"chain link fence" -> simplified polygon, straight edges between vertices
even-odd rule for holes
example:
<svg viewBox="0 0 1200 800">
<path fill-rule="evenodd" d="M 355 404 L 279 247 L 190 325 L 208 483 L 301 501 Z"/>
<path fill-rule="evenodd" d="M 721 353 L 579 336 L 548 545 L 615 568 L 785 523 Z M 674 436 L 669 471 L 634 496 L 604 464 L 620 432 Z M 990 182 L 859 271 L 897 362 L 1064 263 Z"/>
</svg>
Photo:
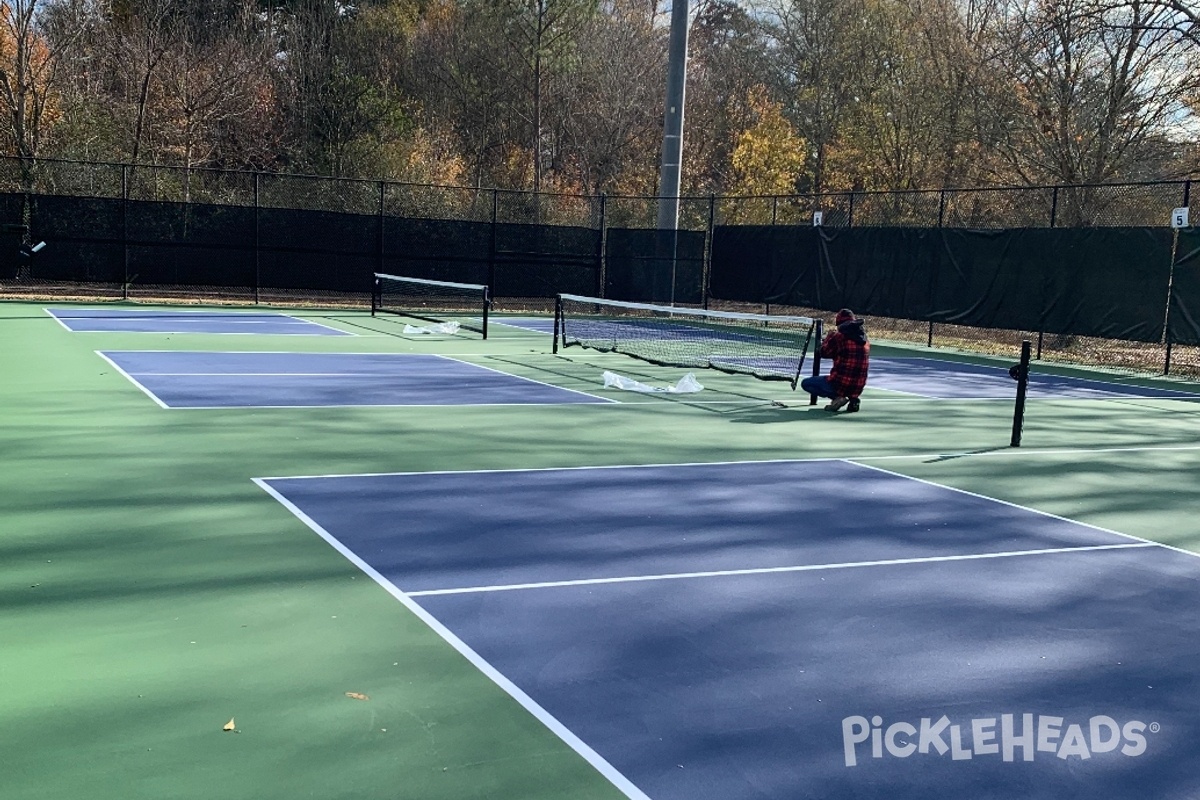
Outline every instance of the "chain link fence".
<svg viewBox="0 0 1200 800">
<path fill-rule="evenodd" d="M 438 268 L 455 275 L 455 263 L 497 260 L 509 276 L 483 275 L 481 279 L 524 286 L 545 284 L 545 295 L 566 291 L 602 293 L 612 282 L 605 274 L 605 241 L 608 230 L 649 231 L 657 229 L 660 199 L 652 196 L 591 196 L 209 169 L 0 157 L 0 194 L 7 195 L 3 248 L 13 251 L 28 238 L 31 212 L 38 202 L 55 208 L 57 216 L 81 218 L 88 242 L 64 243 L 83 265 L 86 281 L 44 275 L 34 282 L 0 275 L 0 296 L 20 296 L 354 304 L 366 301 L 366 291 L 323 291 L 328 272 L 413 266 L 412 253 L 384 254 L 384 241 L 399 241 L 402 251 L 447 248 L 459 233 L 445 222 L 481 223 L 491 229 L 454 246 L 463 251 Z M 1086 186 L 1012 187 L 740 197 L 679 197 L 678 229 L 709 237 L 717 225 L 811 226 L 818 211 L 823 227 L 939 227 L 979 229 L 1165 226 L 1172 210 L 1189 204 L 1190 180 Z M 1126 374 L 1200 375 L 1198 348 L 1076 337 L 1044 337 L 1038 332 L 967 328 L 918 320 L 874 320 L 876 338 L 978 353 L 1011 353 L 1025 337 L 1034 340 L 1041 361 L 1102 367 Z M 211 279 L 202 284 L 177 281 L 173 274 L 197 274 L 184 263 L 188 258 L 209 260 Z M 316 211 L 299 233 L 271 211 Z M 115 270 L 116 249 L 133 241 L 133 273 Z M 510 298 L 513 309 L 542 307 L 545 297 Z M 170 213 L 139 213 L 138 203 L 177 204 Z M 518 226 L 553 226 L 561 232 L 532 234 Z M 58 232 L 40 229 L 31 233 L 49 240 Z M 696 268 L 708 270 L 707 247 Z"/>
</svg>

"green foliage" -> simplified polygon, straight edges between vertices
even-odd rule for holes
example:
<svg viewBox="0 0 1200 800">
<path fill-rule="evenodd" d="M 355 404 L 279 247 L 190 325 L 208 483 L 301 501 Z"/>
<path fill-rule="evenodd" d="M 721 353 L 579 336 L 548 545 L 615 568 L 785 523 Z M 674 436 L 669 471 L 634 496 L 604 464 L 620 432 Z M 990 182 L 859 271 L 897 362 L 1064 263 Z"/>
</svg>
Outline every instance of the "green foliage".
<svg viewBox="0 0 1200 800">
<path fill-rule="evenodd" d="M 798 136 L 790 122 L 783 116 L 781 106 L 769 100 L 764 89 L 758 86 L 747 101 L 758 119 L 737 137 L 731 160 L 736 180 L 732 188 L 734 194 L 759 195 L 775 195 L 790 194 L 795 191 L 796 183 L 805 163 L 807 145 L 803 138 Z"/>
</svg>

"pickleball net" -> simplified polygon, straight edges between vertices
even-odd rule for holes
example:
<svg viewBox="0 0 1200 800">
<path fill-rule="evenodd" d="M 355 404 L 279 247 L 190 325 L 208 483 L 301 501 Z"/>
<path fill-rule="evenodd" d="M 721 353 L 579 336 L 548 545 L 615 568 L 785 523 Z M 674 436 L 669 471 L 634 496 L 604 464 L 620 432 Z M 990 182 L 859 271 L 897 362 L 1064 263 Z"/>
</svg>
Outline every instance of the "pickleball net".
<svg viewBox="0 0 1200 800">
<path fill-rule="evenodd" d="M 372 297 L 372 317 L 378 313 L 390 313 L 438 323 L 457 322 L 461 328 L 481 333 L 483 338 L 487 338 L 488 313 L 490 306 L 490 293 L 487 285 L 454 282 L 375 273 Z"/>
<path fill-rule="evenodd" d="M 557 296 L 553 353 L 572 346 L 627 355 L 655 365 L 692 368 L 708 368 L 728 373 L 749 375 L 766 380 L 787 380 L 795 390 L 809 354 L 819 343 L 820 321 L 805 317 L 727 312 L 611 300 L 562 293 Z"/>
</svg>

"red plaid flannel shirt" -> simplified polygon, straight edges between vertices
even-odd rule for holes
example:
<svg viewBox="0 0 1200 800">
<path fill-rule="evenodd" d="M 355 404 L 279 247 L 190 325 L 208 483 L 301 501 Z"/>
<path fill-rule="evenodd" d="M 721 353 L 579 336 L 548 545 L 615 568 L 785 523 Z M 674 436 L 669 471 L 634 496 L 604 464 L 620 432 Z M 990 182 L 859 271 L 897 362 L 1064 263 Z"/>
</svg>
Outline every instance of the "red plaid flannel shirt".
<svg viewBox="0 0 1200 800">
<path fill-rule="evenodd" d="M 870 344 L 866 341 L 857 341 L 836 330 L 827 336 L 821 347 L 821 357 L 830 359 L 833 365 L 828 377 L 830 383 L 841 397 L 859 397 L 867 381 Z"/>
</svg>

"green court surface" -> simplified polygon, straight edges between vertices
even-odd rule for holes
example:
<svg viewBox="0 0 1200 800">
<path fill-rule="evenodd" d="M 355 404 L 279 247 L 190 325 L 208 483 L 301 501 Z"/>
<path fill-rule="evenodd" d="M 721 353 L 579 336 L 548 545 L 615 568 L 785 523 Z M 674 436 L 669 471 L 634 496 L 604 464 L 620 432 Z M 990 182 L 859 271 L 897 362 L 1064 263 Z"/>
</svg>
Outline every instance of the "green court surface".
<svg viewBox="0 0 1200 800">
<path fill-rule="evenodd" d="M 407 610 L 252 482 L 255 477 L 275 476 L 829 458 L 852 460 L 1199 553 L 1195 480 L 1200 464 L 1200 400 L 1172 399 L 1045 400 L 1029 403 L 1021 448 L 1011 449 L 1012 402 L 924 400 L 868 388 L 859 415 L 830 415 L 784 384 L 700 371 L 704 391 L 693 395 L 638 394 L 602 388 L 604 369 L 660 386 L 676 382 L 687 370 L 649 366 L 625 357 L 571 349 L 553 356 L 549 337 L 493 324 L 490 337 L 404 335 L 404 321 L 339 310 L 293 312 L 359 336 L 328 337 L 68 332 L 37 304 L 0 303 L 0 720 L 0 799 L 9 800 L 390 798 L 419 800 L 617 798 L 622 792 Z M 96 350 L 209 350 L 448 354 L 496 370 L 620 401 L 605 405 L 163 410 L 97 354 Z M 875 354 L 914 352 L 876 345 Z"/>
</svg>

